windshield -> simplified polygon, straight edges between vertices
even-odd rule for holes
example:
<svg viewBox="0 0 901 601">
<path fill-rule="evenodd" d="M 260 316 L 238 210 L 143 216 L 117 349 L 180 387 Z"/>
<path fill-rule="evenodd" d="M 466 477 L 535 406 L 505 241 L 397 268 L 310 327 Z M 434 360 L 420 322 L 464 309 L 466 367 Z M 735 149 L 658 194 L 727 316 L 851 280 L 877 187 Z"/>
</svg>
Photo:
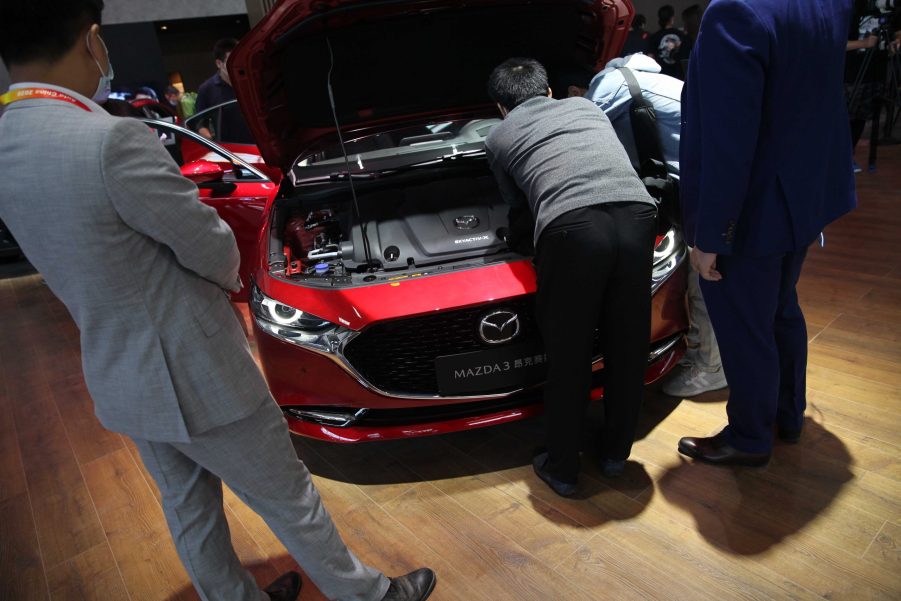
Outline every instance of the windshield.
<svg viewBox="0 0 901 601">
<path fill-rule="evenodd" d="M 493 126 L 499 123 L 501 119 L 466 119 L 411 126 L 346 140 L 347 163 L 337 139 L 316 153 L 303 156 L 292 168 L 292 181 L 297 184 L 347 177 L 349 167 L 350 176 L 365 176 L 470 156 L 484 155 L 484 140 Z"/>
</svg>

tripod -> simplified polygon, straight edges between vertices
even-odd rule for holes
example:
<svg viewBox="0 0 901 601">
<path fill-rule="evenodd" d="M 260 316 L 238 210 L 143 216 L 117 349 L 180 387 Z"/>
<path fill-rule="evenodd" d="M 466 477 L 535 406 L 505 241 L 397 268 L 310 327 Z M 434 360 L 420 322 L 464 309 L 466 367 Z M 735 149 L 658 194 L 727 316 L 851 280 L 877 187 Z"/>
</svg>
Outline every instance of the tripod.
<svg viewBox="0 0 901 601">
<path fill-rule="evenodd" d="M 890 57 L 888 68 L 886 87 L 886 92 L 884 100 L 887 108 L 887 115 L 882 138 L 879 143 L 883 145 L 900 144 L 901 140 L 894 138 L 892 134 L 901 114 L 901 48 Z"/>
<path fill-rule="evenodd" d="M 883 103 L 888 106 L 888 113 L 885 132 L 887 139 L 901 112 L 901 91 L 899 91 L 899 72 L 900 68 L 897 54 L 892 56 L 888 64 L 886 77 L 889 81 L 875 82 L 868 81 L 867 75 L 876 57 L 882 53 L 886 53 L 891 41 L 890 31 L 885 27 L 881 27 L 873 32 L 880 38 L 873 47 L 867 49 L 855 79 L 849 98 L 849 110 L 853 111 L 865 85 L 881 83 L 885 93 L 881 89 L 877 90 L 872 99 L 872 111 L 869 117 L 871 121 L 870 146 L 868 160 L 868 167 L 870 171 L 875 171 L 879 142 L 879 128 Z"/>
</svg>

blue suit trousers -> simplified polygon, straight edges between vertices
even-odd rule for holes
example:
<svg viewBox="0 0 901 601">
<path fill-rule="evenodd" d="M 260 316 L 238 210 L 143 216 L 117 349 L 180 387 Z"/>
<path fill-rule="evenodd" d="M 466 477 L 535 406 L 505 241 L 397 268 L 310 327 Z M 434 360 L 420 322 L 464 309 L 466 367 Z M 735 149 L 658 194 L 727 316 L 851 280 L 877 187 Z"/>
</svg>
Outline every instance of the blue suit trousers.
<svg viewBox="0 0 901 601">
<path fill-rule="evenodd" d="M 806 405 L 807 333 L 805 320 L 799 304 L 796 287 L 807 251 L 806 245 L 802 250 L 759 257 L 737 256 L 718 256 L 717 269 L 724 275 L 720 282 L 701 281 L 701 288 L 715 332 L 730 390 L 727 406 L 728 425 L 724 432 L 728 442 L 738 450 L 754 453 L 770 453 L 773 442 L 774 427 L 791 432 L 800 431 Z"/>
</svg>

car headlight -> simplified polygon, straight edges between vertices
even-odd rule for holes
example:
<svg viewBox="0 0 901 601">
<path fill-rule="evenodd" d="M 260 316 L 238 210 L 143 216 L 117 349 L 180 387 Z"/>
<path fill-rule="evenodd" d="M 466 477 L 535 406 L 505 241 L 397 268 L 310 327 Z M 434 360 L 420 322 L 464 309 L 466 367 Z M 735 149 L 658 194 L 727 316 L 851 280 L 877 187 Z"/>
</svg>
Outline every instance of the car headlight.
<svg viewBox="0 0 901 601">
<path fill-rule="evenodd" d="M 671 228 L 656 246 L 653 256 L 652 279 L 651 286 L 652 294 L 658 290 L 662 285 L 682 263 L 687 255 L 687 249 L 676 229 Z"/>
<path fill-rule="evenodd" d="M 336 353 L 353 331 L 345 328 L 312 314 L 280 302 L 267 296 L 254 284 L 251 288 L 250 308 L 256 323 L 263 331 L 285 342 L 327 353 Z"/>
<path fill-rule="evenodd" d="M 300 329 L 306 331 L 318 331 L 335 325 L 330 322 L 312 314 L 279 302 L 265 295 L 254 285 L 251 292 L 251 302 L 254 315 L 268 322 L 278 326 Z"/>
</svg>

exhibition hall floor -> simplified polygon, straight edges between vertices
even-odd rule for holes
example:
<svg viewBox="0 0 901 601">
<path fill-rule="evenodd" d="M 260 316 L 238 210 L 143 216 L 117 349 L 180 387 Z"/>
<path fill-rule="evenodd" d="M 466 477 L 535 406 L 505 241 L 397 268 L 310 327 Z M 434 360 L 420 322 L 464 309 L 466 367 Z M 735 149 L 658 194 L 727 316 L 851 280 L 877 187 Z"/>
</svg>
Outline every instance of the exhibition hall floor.
<svg viewBox="0 0 901 601">
<path fill-rule="evenodd" d="M 342 447 L 295 438 L 297 453 L 306 462 L 345 540 L 363 560 L 393 576 L 426 564 L 434 568 L 440 581 L 432 599 L 470 601 L 820 599 L 901 599 L 901 291 L 901 146 L 882 148 L 879 172 L 858 174 L 860 209 L 827 230 L 825 248 L 812 247 L 799 288 L 810 327 L 809 414 L 800 445 L 776 445 L 772 462 L 764 469 L 725 469 L 690 463 L 675 452 L 679 436 L 712 434 L 724 425 L 725 390 L 687 401 L 665 397 L 656 385 L 647 392 L 639 438 L 624 478 L 606 482 L 586 459 L 582 499 L 557 498 L 531 471 L 531 451 L 541 441 L 540 419 L 450 436 Z M 99 426 L 81 376 L 78 333 L 66 311 L 24 262 L 0 264 L 0 600 L 24 601 L 33 599 L 164 600 L 197 598 L 169 538 L 157 494 L 130 441 Z M 262 584 L 295 565 L 265 524 L 228 491 L 227 512 L 237 553 Z M 324 599 L 308 580 L 300 597 L 305 601 Z"/>
</svg>

